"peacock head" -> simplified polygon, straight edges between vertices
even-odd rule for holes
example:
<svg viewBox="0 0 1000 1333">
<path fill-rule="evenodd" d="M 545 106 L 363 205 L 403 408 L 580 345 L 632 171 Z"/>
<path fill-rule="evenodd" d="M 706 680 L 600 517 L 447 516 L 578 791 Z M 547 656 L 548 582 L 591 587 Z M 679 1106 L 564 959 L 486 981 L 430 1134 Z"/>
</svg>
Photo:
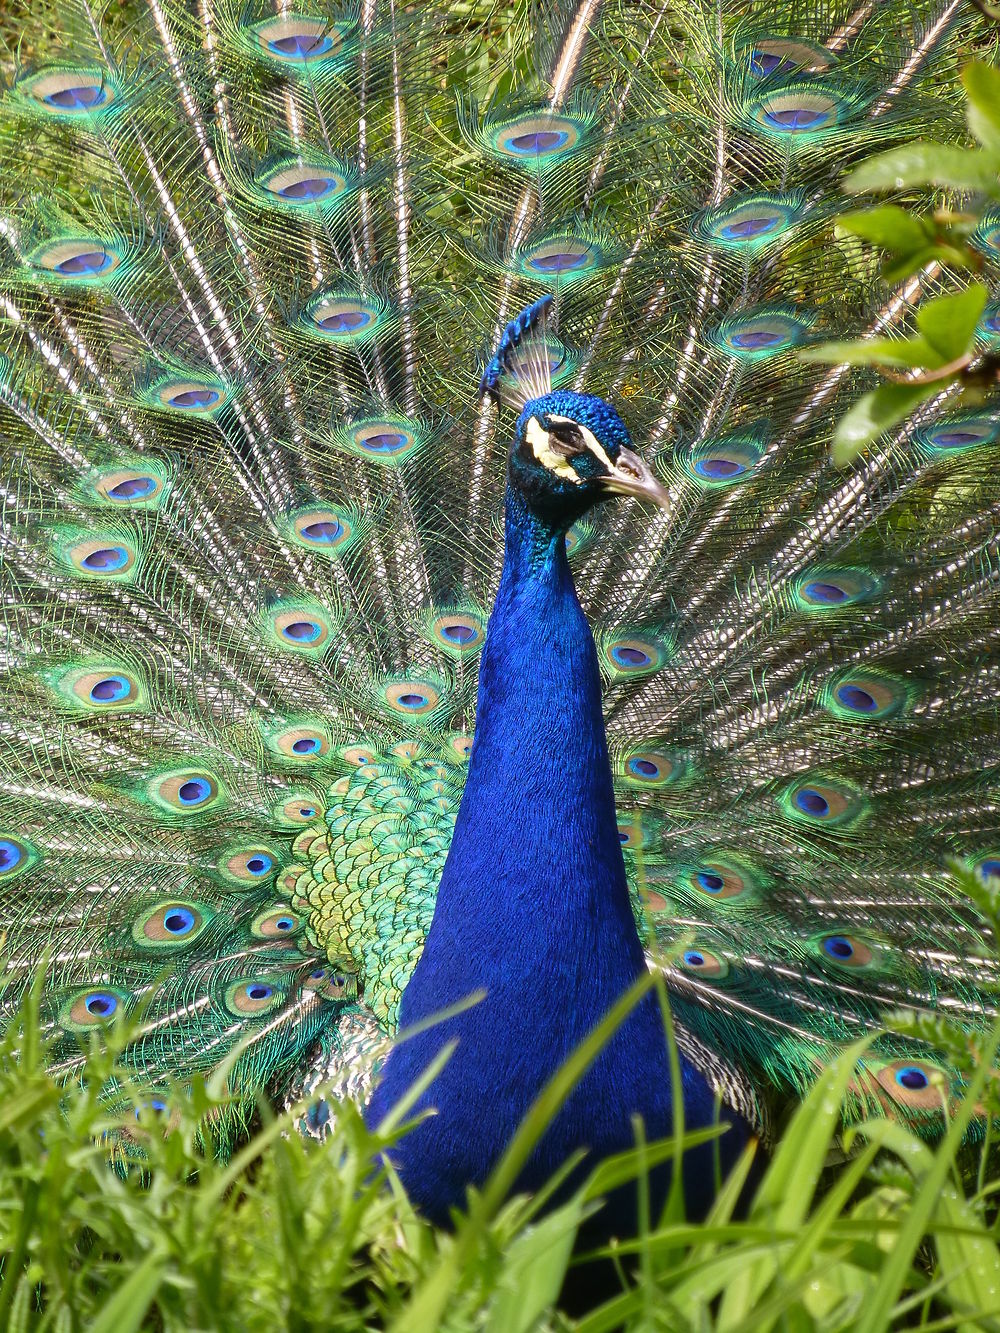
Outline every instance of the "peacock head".
<svg viewBox="0 0 1000 1333">
<path fill-rule="evenodd" d="M 558 389 L 527 401 L 520 412 L 510 455 L 509 483 L 531 512 L 559 530 L 569 527 L 593 506 L 617 495 L 640 497 L 666 508 L 669 497 L 646 463 L 632 448 L 628 429 L 614 408 L 600 397 Z"/>
</svg>

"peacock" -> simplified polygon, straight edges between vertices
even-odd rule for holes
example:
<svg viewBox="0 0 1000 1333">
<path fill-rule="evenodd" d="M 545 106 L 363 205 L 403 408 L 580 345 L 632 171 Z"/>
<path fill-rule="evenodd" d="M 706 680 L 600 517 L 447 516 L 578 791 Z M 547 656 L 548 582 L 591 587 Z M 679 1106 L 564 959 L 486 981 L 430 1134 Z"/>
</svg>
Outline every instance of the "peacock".
<svg viewBox="0 0 1000 1333">
<path fill-rule="evenodd" d="M 945 390 L 843 467 L 830 458 L 832 428 L 868 384 L 864 374 L 804 359 L 814 342 L 911 328 L 922 299 L 954 289 L 955 275 L 939 265 L 893 288 L 868 252 L 835 229 L 844 170 L 876 151 L 961 122 L 955 78 L 985 20 L 953 0 L 555 0 L 452 6 L 440 0 L 62 0 L 5 12 L 0 124 L 0 416 L 3 438 L 0 922 L 7 961 L 5 1014 L 37 983 L 54 1070 L 73 1080 L 92 1041 L 126 1018 L 136 1024 L 107 1098 L 169 1117 L 190 1080 L 224 1067 L 231 1108 L 215 1127 L 216 1147 L 232 1147 L 261 1097 L 293 1105 L 322 1083 L 366 1102 L 373 1125 L 432 1069 L 411 1111 L 434 1110 L 388 1153 L 417 1207 L 440 1223 L 484 1180 L 543 1084 L 650 968 L 664 978 L 678 1045 L 675 1079 L 658 995 L 639 997 L 545 1132 L 518 1183 L 535 1190 L 580 1149 L 588 1164 L 674 1127 L 725 1129 L 684 1158 L 689 1206 L 707 1208 L 719 1174 L 854 1040 L 871 1032 L 844 1113 L 898 1115 L 933 1137 L 964 1090 L 964 1076 L 932 1042 L 882 1028 L 899 1007 L 977 1032 L 993 1020 L 999 975 L 992 930 L 953 874 L 956 863 L 985 884 L 1000 871 L 1000 414 L 989 395 L 972 408 Z M 974 237 L 987 281 L 1000 261 L 1000 216 L 987 210 Z M 980 347 L 997 347 L 999 306 L 986 306 Z M 304 1114 L 302 1131 L 322 1137 L 329 1100 Z M 373 1083 L 372 1057 L 401 1030 Z"/>
</svg>

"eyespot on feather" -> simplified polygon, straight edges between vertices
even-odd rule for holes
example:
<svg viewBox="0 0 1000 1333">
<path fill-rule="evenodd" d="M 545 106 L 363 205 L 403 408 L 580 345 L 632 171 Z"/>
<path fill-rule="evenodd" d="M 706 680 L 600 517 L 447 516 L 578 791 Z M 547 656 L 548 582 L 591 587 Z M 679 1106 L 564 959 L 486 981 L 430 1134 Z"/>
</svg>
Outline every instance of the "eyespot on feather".
<svg viewBox="0 0 1000 1333">
<path fill-rule="evenodd" d="M 915 691 L 908 681 L 885 672 L 859 669 L 842 674 L 825 686 L 820 696 L 821 705 L 837 719 L 854 724 L 886 721 L 905 713 L 911 705 Z"/>
<path fill-rule="evenodd" d="M 488 116 L 473 135 L 482 148 L 507 165 L 534 172 L 546 172 L 565 161 L 585 146 L 589 137 L 590 120 L 583 115 L 572 115 L 544 109 L 512 116 Z"/>
<path fill-rule="evenodd" d="M 251 932 L 255 938 L 274 940 L 294 939 L 304 928 L 305 922 L 300 916 L 285 905 L 278 904 L 258 914 L 251 925 Z"/>
<path fill-rule="evenodd" d="M 72 119 L 102 118 L 118 100 L 118 88 L 107 71 L 97 66 L 87 66 L 78 68 L 54 66 L 17 82 L 16 90 L 26 103 L 35 109 L 55 118 Z"/>
<path fill-rule="evenodd" d="M 224 1000 L 226 1008 L 237 1017 L 256 1016 L 261 1017 L 274 1011 L 284 1003 L 287 993 L 287 982 L 267 975 L 256 978 L 248 978 L 230 985 L 226 990 Z"/>
<path fill-rule="evenodd" d="M 602 644 L 602 656 L 603 664 L 613 678 L 622 679 L 648 675 L 662 668 L 668 660 L 668 649 L 662 642 L 650 636 L 637 634 L 633 635 L 607 637 Z"/>
<path fill-rule="evenodd" d="M 341 57 L 348 25 L 335 23 L 319 17 L 285 13 L 281 17 L 260 22 L 245 29 L 245 35 L 252 50 L 258 55 L 282 67 L 294 69 L 335 62 Z"/>
<path fill-rule="evenodd" d="M 95 579 L 128 581 L 134 577 L 138 558 L 136 550 L 129 540 L 110 535 L 100 537 L 92 537 L 76 541 L 65 549 L 66 562 L 79 574 Z"/>
<path fill-rule="evenodd" d="M 724 980 L 729 974 L 730 969 L 728 961 L 720 954 L 694 943 L 677 952 L 670 960 L 679 970 L 702 980 L 713 981 Z"/>
<path fill-rule="evenodd" d="M 799 576 L 793 587 L 793 597 L 796 608 L 806 613 L 827 613 L 865 603 L 875 598 L 881 589 L 876 577 L 867 571 L 856 567 L 821 566 L 812 568 Z"/>
<path fill-rule="evenodd" d="M 769 306 L 759 308 L 726 318 L 707 334 L 708 340 L 716 349 L 738 360 L 746 362 L 764 361 L 800 346 L 808 339 L 814 317 L 808 312 L 789 306 Z"/>
<path fill-rule="evenodd" d="M 750 434 L 724 436 L 698 444 L 681 460 L 685 471 L 692 480 L 709 489 L 729 486 L 749 480 L 759 463 L 764 451 L 763 441 Z"/>
<path fill-rule="evenodd" d="M 81 990 L 64 1003 L 59 1013 L 58 1022 L 67 1031 L 82 1032 L 110 1023 L 123 1012 L 127 1003 L 126 993 L 113 987 L 98 984 Z"/>
<path fill-rule="evenodd" d="M 148 792 L 154 803 L 169 814 L 200 814 L 216 809 L 225 802 L 225 792 L 220 781 L 207 770 L 195 769 L 182 769 L 159 775 L 150 782 Z"/>
<path fill-rule="evenodd" d="M 712 246 L 736 252 L 752 252 L 765 249 L 784 237 L 802 218 L 805 208 L 805 193 L 801 190 L 784 194 L 771 194 L 760 192 L 748 192 L 731 196 L 721 205 L 706 209 L 695 215 L 691 225 L 694 237 Z"/>
<path fill-rule="evenodd" d="M 239 847 L 230 847 L 220 854 L 217 863 L 217 867 L 223 878 L 232 884 L 242 887 L 258 883 L 265 883 L 281 869 L 279 855 L 273 848 L 257 845 Z"/>
<path fill-rule="evenodd" d="M 133 672 L 117 664 L 109 663 L 100 667 L 72 668 L 52 677 L 52 682 L 60 697 L 75 710 L 92 713 L 112 713 L 139 709 L 146 704 L 145 692 L 141 681 Z"/>
<path fill-rule="evenodd" d="M 344 747 L 340 752 L 341 758 L 352 767 L 357 767 L 368 764 L 373 764 L 377 762 L 377 751 L 370 747 L 362 745 Z"/>
<path fill-rule="evenodd" d="M 148 406 L 192 417 L 211 417 L 220 411 L 227 403 L 230 395 L 221 381 L 206 378 L 171 375 L 157 378 L 144 396 Z"/>
<path fill-rule="evenodd" d="M 839 969 L 864 970 L 880 963 L 879 948 L 856 934 L 844 932 L 828 932 L 813 938 L 810 942 L 810 947 L 815 956 L 825 964 L 831 964 Z"/>
<path fill-rule="evenodd" d="M 329 645 L 332 629 L 330 618 L 323 609 L 312 603 L 295 603 L 283 602 L 272 608 L 268 618 L 268 629 L 273 640 L 280 649 L 306 655 L 321 656 Z"/>
<path fill-rule="evenodd" d="M 795 822 L 817 826 L 843 827 L 851 825 L 865 816 L 868 811 L 868 805 L 863 793 L 844 780 L 817 776 L 802 777 L 787 787 L 779 798 L 779 804 L 786 816 Z"/>
<path fill-rule="evenodd" d="M 211 914 L 200 904 L 187 900 L 171 900 L 157 904 L 143 913 L 132 925 L 132 937 L 138 945 L 157 949 L 183 949 L 198 939 L 211 919 Z"/>
<path fill-rule="evenodd" d="M 910 1111 L 935 1112 L 943 1116 L 945 1109 L 952 1101 L 952 1078 L 943 1067 L 924 1059 L 898 1059 L 878 1066 L 866 1061 L 867 1070 L 871 1072 L 884 1092 L 898 1105 Z"/>
<path fill-rule="evenodd" d="M 299 511 L 292 516 L 291 526 L 294 539 L 306 549 L 321 555 L 340 554 L 350 543 L 354 535 L 354 526 L 352 520 L 344 511 L 320 506 Z"/>
<path fill-rule="evenodd" d="M 441 690 L 429 681 L 416 679 L 391 682 L 384 686 L 381 695 L 388 708 L 395 713 L 410 717 L 424 717 L 435 711 L 441 701 Z"/>
<path fill-rule="evenodd" d="M 148 467 L 144 468 L 117 468 L 96 474 L 91 483 L 98 500 L 116 508 L 155 508 L 164 497 L 166 484 L 165 475 L 157 468 Z"/>
<path fill-rule="evenodd" d="M 684 776 L 686 766 L 683 757 L 676 753 L 655 749 L 634 750 L 625 756 L 621 763 L 621 776 L 626 785 L 634 787 L 663 787 L 671 785 Z"/>
<path fill-rule="evenodd" d="M 289 795 L 274 807 L 274 815 L 277 822 L 283 825 L 297 827 L 305 827 L 323 819 L 325 812 L 325 800 L 308 792 Z"/>
<path fill-rule="evenodd" d="M 4 831 L 0 836 L 0 886 L 24 873 L 40 860 L 39 854 L 32 844 L 22 838 Z"/>
<path fill-rule="evenodd" d="M 485 641 L 485 623 L 482 617 L 470 612 L 457 611 L 453 612 L 440 612 L 429 621 L 430 636 L 435 643 L 450 655 L 458 657 L 478 651 Z"/>
<path fill-rule="evenodd" d="M 350 189 L 349 173 L 332 159 L 309 161 L 292 159 L 275 165 L 257 177 L 256 186 L 272 206 L 291 211 L 307 209 L 326 209 L 340 204 Z"/>
<path fill-rule="evenodd" d="M 279 758 L 295 763 L 311 764 L 324 759 L 329 755 L 331 747 L 331 737 L 324 723 L 303 720 L 301 723 L 265 732 L 264 739 L 269 750 Z"/>
<path fill-rule="evenodd" d="M 107 280 L 119 269 L 122 263 L 122 255 L 115 245 L 93 237 L 78 237 L 63 239 L 36 249 L 28 258 L 27 262 L 42 279 L 78 286 L 94 285 Z"/>
</svg>

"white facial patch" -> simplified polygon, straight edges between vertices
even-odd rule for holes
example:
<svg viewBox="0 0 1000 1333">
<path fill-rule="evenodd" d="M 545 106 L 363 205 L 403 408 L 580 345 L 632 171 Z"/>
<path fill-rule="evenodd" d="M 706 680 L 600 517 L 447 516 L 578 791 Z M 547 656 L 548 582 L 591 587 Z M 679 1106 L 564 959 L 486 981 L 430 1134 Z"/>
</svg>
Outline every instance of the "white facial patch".
<svg viewBox="0 0 1000 1333">
<path fill-rule="evenodd" d="M 551 448 L 551 437 L 535 417 L 530 417 L 526 427 L 526 438 L 536 460 L 557 476 L 571 481 L 575 484 L 583 484 L 583 479 L 576 472 L 566 457 Z"/>
<path fill-rule="evenodd" d="M 578 475 L 563 453 L 553 450 L 551 443 L 551 435 L 544 430 L 536 418 L 532 416 L 527 423 L 526 436 L 535 458 L 552 472 L 577 484 L 582 484 L 583 479 Z M 582 444 L 602 465 L 610 474 L 616 469 L 606 451 L 596 437 L 586 426 L 570 418 L 549 414 L 551 423 L 572 425 L 579 434 Z"/>
<path fill-rule="evenodd" d="M 549 414 L 549 420 L 554 423 L 570 424 L 574 426 L 579 433 L 583 443 L 587 448 L 609 472 L 614 470 L 614 466 L 605 450 L 594 434 L 584 425 L 569 418 Z"/>
</svg>

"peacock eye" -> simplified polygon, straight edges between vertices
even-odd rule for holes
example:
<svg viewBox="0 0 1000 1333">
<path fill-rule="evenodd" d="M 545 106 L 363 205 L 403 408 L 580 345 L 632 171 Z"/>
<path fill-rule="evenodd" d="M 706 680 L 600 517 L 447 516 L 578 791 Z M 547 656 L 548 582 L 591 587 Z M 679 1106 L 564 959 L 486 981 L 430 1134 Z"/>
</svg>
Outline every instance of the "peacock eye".
<svg viewBox="0 0 1000 1333">
<path fill-rule="evenodd" d="M 577 424 L 570 421 L 549 422 L 549 443 L 551 448 L 565 457 L 569 457 L 583 452 L 586 448 L 582 434 Z"/>
</svg>

